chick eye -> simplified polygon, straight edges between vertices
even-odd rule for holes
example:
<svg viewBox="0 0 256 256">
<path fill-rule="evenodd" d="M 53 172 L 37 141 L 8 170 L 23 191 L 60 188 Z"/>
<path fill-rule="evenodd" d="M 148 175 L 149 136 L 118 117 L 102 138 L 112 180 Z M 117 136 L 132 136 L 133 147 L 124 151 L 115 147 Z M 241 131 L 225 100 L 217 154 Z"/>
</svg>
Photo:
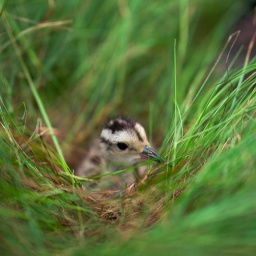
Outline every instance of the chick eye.
<svg viewBox="0 0 256 256">
<path fill-rule="evenodd" d="M 119 142 L 121 143 L 117 143 L 117 147 L 121 150 L 124 150 L 128 148 L 128 145 L 125 143 Z"/>
</svg>

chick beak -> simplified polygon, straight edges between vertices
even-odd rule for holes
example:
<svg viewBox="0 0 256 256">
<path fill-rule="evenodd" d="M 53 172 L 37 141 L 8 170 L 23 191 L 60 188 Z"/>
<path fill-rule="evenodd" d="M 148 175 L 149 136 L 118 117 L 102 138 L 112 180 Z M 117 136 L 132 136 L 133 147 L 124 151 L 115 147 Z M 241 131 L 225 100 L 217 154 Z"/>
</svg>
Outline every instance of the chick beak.
<svg viewBox="0 0 256 256">
<path fill-rule="evenodd" d="M 145 146 L 142 152 L 141 154 L 140 152 L 141 159 L 152 160 L 159 163 L 166 162 L 166 159 L 165 159 L 158 154 L 155 150 L 148 146 Z"/>
</svg>

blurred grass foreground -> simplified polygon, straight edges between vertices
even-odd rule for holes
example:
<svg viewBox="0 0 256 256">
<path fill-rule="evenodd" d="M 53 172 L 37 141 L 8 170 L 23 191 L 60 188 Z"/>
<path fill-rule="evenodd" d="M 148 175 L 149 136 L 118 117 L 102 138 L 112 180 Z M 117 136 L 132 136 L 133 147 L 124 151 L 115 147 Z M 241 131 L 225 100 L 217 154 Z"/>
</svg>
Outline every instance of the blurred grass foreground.
<svg viewBox="0 0 256 256">
<path fill-rule="evenodd" d="M 97 0 L 49 1 L 1 0 L 0 44 L 0 196 L 0 255 L 238 255 L 256 255 L 256 156 L 255 33 L 254 2 L 250 1 L 236 1 L 171 0 L 167 1 L 123 0 L 101 1 Z M 102 126 L 112 116 L 125 114 L 133 117 L 144 125 L 150 135 L 151 142 L 158 147 L 161 154 L 174 164 L 172 168 L 165 166 L 152 166 L 153 175 L 135 186 L 124 188 L 117 197 L 111 197 L 111 191 L 94 192 L 88 179 L 74 176 L 74 171 L 91 143 L 98 135 Z"/>
</svg>

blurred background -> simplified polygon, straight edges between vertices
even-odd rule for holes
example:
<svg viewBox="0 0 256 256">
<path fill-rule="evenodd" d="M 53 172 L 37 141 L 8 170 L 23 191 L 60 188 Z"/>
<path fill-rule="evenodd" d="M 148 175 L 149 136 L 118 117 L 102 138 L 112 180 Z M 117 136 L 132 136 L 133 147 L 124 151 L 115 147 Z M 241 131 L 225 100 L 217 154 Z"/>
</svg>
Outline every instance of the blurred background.
<svg viewBox="0 0 256 256">
<path fill-rule="evenodd" d="M 3 2 L 0 37 L 1 51 L 1 95 L 10 112 L 24 103 L 26 107 L 26 124 L 33 130 L 41 114 L 24 71 L 26 69 L 45 107 L 56 133 L 60 139 L 61 146 L 68 161 L 74 168 L 84 154 L 83 148 L 90 144 L 91 138 L 97 137 L 101 126 L 110 118 L 117 115 L 127 115 L 142 123 L 154 138 L 154 142 L 158 147 L 173 124 L 174 98 L 174 79 L 176 80 L 178 91 L 175 99 L 183 112 L 187 109 L 193 97 L 226 43 L 229 36 L 239 29 L 243 29 L 229 55 L 236 54 L 239 49 L 246 49 L 255 29 L 253 16 L 255 1 L 216 1 L 188 0 L 157 1 L 135 1 L 117 0 L 103 1 L 78 0 L 70 1 L 38 0 L 33 1 L 17 0 Z M 225 73 L 227 53 L 230 49 L 230 44 L 215 71 Z M 176 72 L 174 68 L 174 51 L 176 55 Z"/>
</svg>

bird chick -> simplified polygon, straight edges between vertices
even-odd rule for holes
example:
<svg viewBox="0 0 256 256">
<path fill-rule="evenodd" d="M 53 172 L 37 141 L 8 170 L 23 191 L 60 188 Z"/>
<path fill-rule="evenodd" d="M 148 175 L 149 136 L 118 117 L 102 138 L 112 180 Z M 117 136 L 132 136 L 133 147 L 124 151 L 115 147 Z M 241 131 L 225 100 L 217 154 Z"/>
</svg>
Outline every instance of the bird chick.
<svg viewBox="0 0 256 256">
<path fill-rule="evenodd" d="M 166 160 L 160 156 L 156 151 L 151 148 L 145 131 L 141 124 L 138 123 L 129 118 L 125 117 L 119 117 L 109 122 L 106 127 L 102 130 L 100 138 L 100 144 L 103 155 L 105 160 L 112 170 L 116 170 L 137 164 L 144 160 L 150 159 L 157 162 L 163 162 Z"/>
<path fill-rule="evenodd" d="M 97 175 L 102 173 L 120 170 L 137 164 L 145 160 L 152 160 L 160 163 L 167 161 L 159 155 L 149 144 L 145 130 L 142 125 L 127 117 L 119 117 L 109 121 L 102 131 L 100 137 L 100 142 L 93 146 L 89 152 L 89 157 L 84 159 L 76 172 L 77 175 L 82 176 L 90 176 Z"/>
</svg>

